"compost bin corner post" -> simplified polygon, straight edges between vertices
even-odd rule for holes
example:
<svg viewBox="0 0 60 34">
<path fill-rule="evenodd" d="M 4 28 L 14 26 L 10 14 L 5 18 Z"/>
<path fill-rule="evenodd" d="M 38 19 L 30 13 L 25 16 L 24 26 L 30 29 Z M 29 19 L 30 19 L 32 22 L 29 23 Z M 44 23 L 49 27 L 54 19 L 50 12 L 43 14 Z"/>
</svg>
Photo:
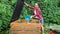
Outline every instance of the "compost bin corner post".
<svg viewBox="0 0 60 34">
<path fill-rule="evenodd" d="M 24 4 L 24 0 L 17 0 L 17 2 L 15 6 L 14 11 L 12 17 L 10 21 L 10 23 L 15 21 L 18 20 L 21 12 Z"/>
</svg>

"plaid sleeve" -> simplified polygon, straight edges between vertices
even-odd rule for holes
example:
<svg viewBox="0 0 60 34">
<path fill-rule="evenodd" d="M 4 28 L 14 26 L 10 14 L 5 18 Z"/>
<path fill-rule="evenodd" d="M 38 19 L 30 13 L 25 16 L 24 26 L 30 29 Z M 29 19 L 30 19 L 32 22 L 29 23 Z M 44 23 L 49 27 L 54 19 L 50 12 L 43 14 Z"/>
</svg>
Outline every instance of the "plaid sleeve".
<svg viewBox="0 0 60 34">
<path fill-rule="evenodd" d="M 33 9 L 35 7 L 30 5 L 27 7 Z"/>
</svg>

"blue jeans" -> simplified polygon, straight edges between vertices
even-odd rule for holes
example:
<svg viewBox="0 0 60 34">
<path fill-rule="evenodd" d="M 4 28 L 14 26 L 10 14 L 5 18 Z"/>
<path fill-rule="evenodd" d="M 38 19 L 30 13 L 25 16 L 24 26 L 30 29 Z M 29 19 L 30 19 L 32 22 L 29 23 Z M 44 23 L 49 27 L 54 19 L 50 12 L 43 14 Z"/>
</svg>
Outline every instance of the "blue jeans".
<svg viewBox="0 0 60 34">
<path fill-rule="evenodd" d="M 44 20 L 43 17 L 41 21 L 40 19 L 41 24 L 44 24 Z"/>
</svg>

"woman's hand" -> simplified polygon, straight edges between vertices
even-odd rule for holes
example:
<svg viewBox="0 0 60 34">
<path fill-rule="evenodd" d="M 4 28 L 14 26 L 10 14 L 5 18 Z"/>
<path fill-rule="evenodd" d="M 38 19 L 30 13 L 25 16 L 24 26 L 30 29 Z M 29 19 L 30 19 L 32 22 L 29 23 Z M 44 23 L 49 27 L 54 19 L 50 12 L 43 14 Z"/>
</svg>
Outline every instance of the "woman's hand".
<svg viewBox="0 0 60 34">
<path fill-rule="evenodd" d="M 29 18 L 33 18 L 35 16 L 33 15 Z"/>
<path fill-rule="evenodd" d="M 24 3 L 25 5 L 30 8 L 33 9 L 34 7 L 30 5 L 25 2 Z"/>
<path fill-rule="evenodd" d="M 25 2 L 23 3 L 27 6 L 28 6 L 30 5 Z"/>
</svg>

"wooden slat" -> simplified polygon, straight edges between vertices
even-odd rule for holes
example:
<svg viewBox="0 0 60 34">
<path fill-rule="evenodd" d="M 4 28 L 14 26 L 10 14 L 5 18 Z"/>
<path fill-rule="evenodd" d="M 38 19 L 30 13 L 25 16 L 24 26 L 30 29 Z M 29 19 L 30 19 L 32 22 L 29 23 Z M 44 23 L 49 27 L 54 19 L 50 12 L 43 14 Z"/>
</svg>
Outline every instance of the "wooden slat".
<svg viewBox="0 0 60 34">
<path fill-rule="evenodd" d="M 12 34 L 40 34 L 41 32 L 41 27 L 42 25 L 38 23 L 34 24 L 36 23 L 18 23 L 19 20 L 16 21 L 11 23 L 10 25 L 11 29 L 10 27 L 11 33 Z M 26 22 L 28 22 L 27 20 Z M 20 21 L 21 21 L 21 20 L 20 19 Z M 24 21 L 23 20 L 23 22 L 24 22 Z"/>
</svg>

